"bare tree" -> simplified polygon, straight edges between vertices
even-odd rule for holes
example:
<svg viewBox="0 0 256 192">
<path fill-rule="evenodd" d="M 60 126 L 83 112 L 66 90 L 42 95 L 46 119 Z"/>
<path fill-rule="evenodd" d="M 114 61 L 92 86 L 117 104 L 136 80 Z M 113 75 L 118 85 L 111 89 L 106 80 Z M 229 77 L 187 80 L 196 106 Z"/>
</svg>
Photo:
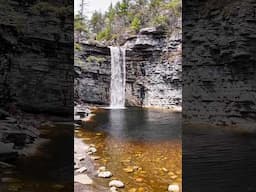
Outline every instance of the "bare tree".
<svg viewBox="0 0 256 192">
<path fill-rule="evenodd" d="M 79 13 L 79 17 L 81 25 L 84 23 L 85 17 L 84 13 L 85 7 L 88 3 L 87 4 L 86 0 L 81 0 L 80 9 Z M 83 31 L 80 31 L 78 35 L 78 42 L 80 42 L 81 37 L 83 33 Z"/>
</svg>

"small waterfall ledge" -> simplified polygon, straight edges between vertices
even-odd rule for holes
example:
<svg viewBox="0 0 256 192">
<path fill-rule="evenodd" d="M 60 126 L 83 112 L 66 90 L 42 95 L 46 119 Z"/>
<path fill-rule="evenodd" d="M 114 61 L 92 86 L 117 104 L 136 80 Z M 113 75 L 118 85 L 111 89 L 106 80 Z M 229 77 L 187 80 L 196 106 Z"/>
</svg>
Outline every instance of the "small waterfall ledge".
<svg viewBox="0 0 256 192">
<path fill-rule="evenodd" d="M 110 46 L 111 54 L 111 76 L 110 95 L 110 108 L 115 109 L 120 109 L 125 108 L 125 96 L 126 76 L 126 50 L 124 47 L 114 47 Z"/>
</svg>

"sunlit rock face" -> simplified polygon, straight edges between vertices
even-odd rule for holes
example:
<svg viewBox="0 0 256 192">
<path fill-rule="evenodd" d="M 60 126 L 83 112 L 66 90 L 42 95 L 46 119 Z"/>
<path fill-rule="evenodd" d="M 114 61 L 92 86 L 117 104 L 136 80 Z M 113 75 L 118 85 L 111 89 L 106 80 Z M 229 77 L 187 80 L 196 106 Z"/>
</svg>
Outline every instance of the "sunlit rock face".
<svg viewBox="0 0 256 192">
<path fill-rule="evenodd" d="M 183 109 L 184 119 L 188 122 L 201 122 L 222 125 L 233 125 L 244 126 L 250 129 L 255 127 L 256 112 L 256 93 L 255 89 L 256 81 L 256 41 L 255 32 L 256 28 L 255 15 L 255 2 L 248 0 L 242 2 L 236 1 L 229 1 L 221 5 L 209 0 L 204 3 L 196 3 L 192 1 L 185 1 L 184 15 L 189 19 L 184 19 L 183 43 L 183 50 L 184 54 L 183 61 L 183 102 Z"/>
<path fill-rule="evenodd" d="M 67 114 L 73 112 L 73 21 L 72 6 L 70 14 L 62 15 L 57 15 L 53 12 L 46 13 L 37 11 L 39 1 L 30 1 L 24 2 L 22 1 L 12 0 L 5 4 L 0 3 L 1 16 L 0 17 L 0 39 L 1 43 L 0 54 L 1 69 L 0 86 L 0 104 L 2 105 L 8 102 L 15 102 L 24 110 L 32 112 L 50 112 Z M 49 2 L 48 6 L 52 6 L 56 7 L 66 5 L 71 5 L 71 3 L 67 1 L 64 3 L 60 1 L 56 1 L 53 5 Z"/>
<path fill-rule="evenodd" d="M 130 38 L 126 42 L 123 46 L 126 47 L 126 105 L 131 106 L 157 107 L 172 108 L 177 109 L 181 107 L 182 99 L 182 76 L 181 53 L 181 45 L 182 41 L 181 36 L 181 20 L 177 21 L 172 34 L 167 35 L 162 28 L 148 28 L 142 29 L 138 35 Z M 111 60 L 109 48 L 99 45 L 86 43 L 81 45 L 81 50 L 77 51 L 75 63 L 76 68 L 75 89 L 75 97 L 77 101 L 81 101 L 89 103 L 105 104 L 109 104 L 110 100 L 110 81 L 111 71 L 110 60 Z"/>
</svg>

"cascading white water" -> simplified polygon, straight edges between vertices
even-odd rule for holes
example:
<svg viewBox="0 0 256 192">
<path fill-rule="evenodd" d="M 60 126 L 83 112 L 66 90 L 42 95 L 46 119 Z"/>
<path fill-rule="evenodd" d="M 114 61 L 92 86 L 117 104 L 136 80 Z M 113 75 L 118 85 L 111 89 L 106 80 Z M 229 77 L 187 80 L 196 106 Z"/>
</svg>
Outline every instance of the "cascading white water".
<svg viewBox="0 0 256 192">
<path fill-rule="evenodd" d="M 113 108 L 124 108 L 125 106 L 125 95 L 126 67 L 125 60 L 126 54 L 125 56 L 126 51 L 125 48 L 119 47 L 110 47 L 111 53 L 111 77 L 110 96 L 110 107 Z"/>
</svg>

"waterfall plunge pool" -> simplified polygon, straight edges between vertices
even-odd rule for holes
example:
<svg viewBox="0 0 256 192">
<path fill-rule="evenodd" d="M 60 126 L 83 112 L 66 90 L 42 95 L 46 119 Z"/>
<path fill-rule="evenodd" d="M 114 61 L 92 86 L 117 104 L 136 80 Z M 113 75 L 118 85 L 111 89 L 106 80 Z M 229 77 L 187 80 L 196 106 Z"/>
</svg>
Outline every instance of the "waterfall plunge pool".
<svg viewBox="0 0 256 192">
<path fill-rule="evenodd" d="M 127 108 L 121 109 L 105 108 L 96 110 L 95 113 L 96 114 L 92 120 L 84 125 L 85 129 L 89 131 L 98 131 L 103 132 L 110 136 L 114 137 L 118 139 L 123 139 L 137 141 L 135 140 L 142 141 L 160 141 L 167 140 L 167 141 L 179 139 L 181 138 L 181 113 L 177 113 L 171 112 L 167 110 L 155 109 L 149 109 L 134 107 L 129 107 Z"/>
<path fill-rule="evenodd" d="M 182 154 L 181 143 L 181 113 L 174 113 L 167 110 L 159 110 L 128 107 L 125 109 L 104 109 L 100 108 L 93 112 L 96 114 L 76 132 L 76 137 L 84 141 L 87 145 L 92 144 L 96 146 L 97 150 L 95 155 L 101 158 L 95 161 L 95 167 L 104 166 L 113 173 L 113 177 L 109 179 L 98 178 L 94 172 L 90 176 L 94 181 L 93 187 L 84 186 L 81 190 L 87 189 L 95 192 L 102 191 L 106 191 L 101 187 L 105 185 L 108 192 L 108 182 L 112 179 L 119 179 L 125 183 L 125 188 L 119 191 L 146 191 L 150 192 L 155 191 L 167 191 L 168 185 L 175 183 L 181 185 L 182 170 L 181 169 L 181 158 Z"/>
</svg>

